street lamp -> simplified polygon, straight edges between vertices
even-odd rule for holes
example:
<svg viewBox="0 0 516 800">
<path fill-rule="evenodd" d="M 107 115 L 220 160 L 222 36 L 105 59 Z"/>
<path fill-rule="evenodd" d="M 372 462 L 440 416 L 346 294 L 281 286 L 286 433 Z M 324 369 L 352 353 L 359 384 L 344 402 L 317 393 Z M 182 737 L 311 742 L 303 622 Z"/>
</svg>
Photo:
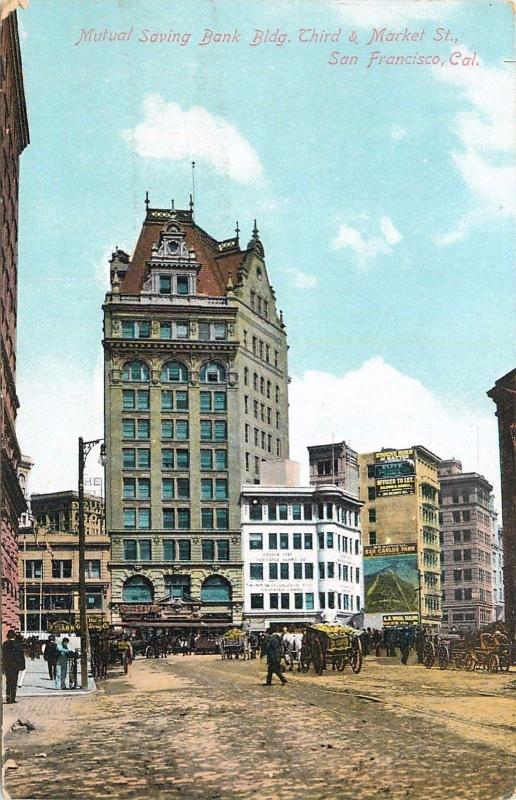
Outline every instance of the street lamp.
<svg viewBox="0 0 516 800">
<path fill-rule="evenodd" d="M 104 440 L 100 439 L 85 442 L 82 437 L 78 439 L 78 483 L 79 505 L 79 597 L 80 623 L 81 653 L 81 689 L 88 690 L 88 653 L 89 645 L 87 619 L 86 596 L 85 551 L 86 542 L 84 512 L 84 470 L 86 459 L 92 448 Z"/>
</svg>

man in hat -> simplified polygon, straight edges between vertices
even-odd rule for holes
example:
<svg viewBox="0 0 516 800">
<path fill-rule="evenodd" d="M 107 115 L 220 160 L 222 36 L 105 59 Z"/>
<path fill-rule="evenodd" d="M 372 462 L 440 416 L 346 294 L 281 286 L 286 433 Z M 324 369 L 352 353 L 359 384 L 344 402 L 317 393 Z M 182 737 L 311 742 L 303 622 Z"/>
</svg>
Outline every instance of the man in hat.
<svg viewBox="0 0 516 800">
<path fill-rule="evenodd" d="M 280 680 L 282 685 L 286 685 L 287 681 L 281 671 L 281 660 L 283 651 L 281 637 L 275 633 L 269 637 L 265 648 L 264 655 L 266 655 L 268 668 L 266 683 L 263 685 L 272 686 L 272 677 L 275 673 Z"/>
<path fill-rule="evenodd" d="M 25 668 L 25 660 L 21 644 L 17 641 L 15 631 L 10 630 L 7 635 L 7 639 L 2 645 L 2 663 L 3 671 L 6 676 L 6 703 L 10 704 L 16 702 L 16 695 L 19 672 Z"/>
</svg>

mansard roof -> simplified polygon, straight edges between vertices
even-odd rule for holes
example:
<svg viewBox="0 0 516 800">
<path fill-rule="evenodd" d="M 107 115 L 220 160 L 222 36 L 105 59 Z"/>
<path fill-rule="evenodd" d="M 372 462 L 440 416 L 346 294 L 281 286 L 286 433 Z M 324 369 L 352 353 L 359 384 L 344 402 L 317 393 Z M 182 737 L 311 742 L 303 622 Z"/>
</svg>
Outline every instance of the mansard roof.
<svg viewBox="0 0 516 800">
<path fill-rule="evenodd" d="M 146 263 L 150 260 L 153 246 L 157 243 L 162 229 L 171 219 L 176 219 L 184 229 L 188 248 L 194 251 L 196 259 L 201 265 L 197 280 L 197 294 L 211 296 L 225 296 L 229 277 L 235 285 L 238 281 L 238 272 L 251 248 L 244 250 L 240 249 L 238 238 L 234 237 L 223 241 L 218 241 L 195 223 L 192 212 L 184 210 L 156 209 L 148 208 L 130 266 L 121 283 L 120 292 L 127 295 L 139 294 L 142 289 L 146 274 Z"/>
</svg>

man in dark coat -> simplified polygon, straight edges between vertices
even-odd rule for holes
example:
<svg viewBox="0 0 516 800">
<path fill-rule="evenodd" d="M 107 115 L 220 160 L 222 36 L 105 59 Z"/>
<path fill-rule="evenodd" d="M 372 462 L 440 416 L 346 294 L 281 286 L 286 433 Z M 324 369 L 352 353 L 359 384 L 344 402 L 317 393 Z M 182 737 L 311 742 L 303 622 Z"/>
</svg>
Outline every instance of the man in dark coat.
<svg viewBox="0 0 516 800">
<path fill-rule="evenodd" d="M 18 673 L 25 669 L 25 659 L 21 645 L 16 639 L 16 635 L 14 631 L 10 630 L 7 635 L 7 639 L 2 645 L 2 663 L 3 671 L 6 676 L 6 704 L 15 703 L 18 679 Z"/>
<path fill-rule="evenodd" d="M 268 668 L 266 683 L 263 685 L 271 686 L 273 674 L 277 675 L 283 685 L 287 683 L 287 681 L 281 671 L 282 644 L 280 636 L 277 634 L 272 634 L 268 640 L 265 648 L 264 655 L 266 655 Z"/>
<path fill-rule="evenodd" d="M 57 646 L 54 635 L 50 635 L 45 645 L 44 655 L 44 659 L 47 663 L 49 678 L 54 681 L 56 677 L 56 669 L 58 657 L 58 653 Z"/>
</svg>

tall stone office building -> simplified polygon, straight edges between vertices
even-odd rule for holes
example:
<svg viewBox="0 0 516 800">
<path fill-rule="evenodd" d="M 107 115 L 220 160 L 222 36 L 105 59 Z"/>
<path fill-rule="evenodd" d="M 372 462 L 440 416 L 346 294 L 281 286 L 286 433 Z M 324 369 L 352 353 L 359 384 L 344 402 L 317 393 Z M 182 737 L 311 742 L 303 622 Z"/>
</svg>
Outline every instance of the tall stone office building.
<svg viewBox="0 0 516 800">
<path fill-rule="evenodd" d="M 2 634 L 12 627 L 17 627 L 19 618 L 18 557 L 18 521 L 26 506 L 23 490 L 20 486 L 20 476 L 24 470 L 24 462 L 16 436 L 16 419 L 19 403 L 16 387 L 17 291 L 19 163 L 20 156 L 29 142 L 29 136 L 16 13 L 12 12 L 2 22 L 0 28 L 0 181 L 1 188 L 0 215 L 0 340 L 1 344 L 0 361 L 0 506 L 1 510 Z"/>
<path fill-rule="evenodd" d="M 192 204 L 189 210 L 150 209 L 147 201 L 146 217 L 132 258 L 118 249 L 111 259 L 111 289 L 104 306 L 106 485 L 107 530 L 112 540 L 112 609 L 114 622 L 196 626 L 202 622 L 215 627 L 242 621 L 243 592 L 239 497 L 242 483 L 259 483 L 261 461 L 288 457 L 288 387 L 286 331 L 268 278 L 262 242 L 255 224 L 248 246 L 240 248 L 238 224 L 235 236 L 220 242 L 195 223 Z"/>
</svg>

